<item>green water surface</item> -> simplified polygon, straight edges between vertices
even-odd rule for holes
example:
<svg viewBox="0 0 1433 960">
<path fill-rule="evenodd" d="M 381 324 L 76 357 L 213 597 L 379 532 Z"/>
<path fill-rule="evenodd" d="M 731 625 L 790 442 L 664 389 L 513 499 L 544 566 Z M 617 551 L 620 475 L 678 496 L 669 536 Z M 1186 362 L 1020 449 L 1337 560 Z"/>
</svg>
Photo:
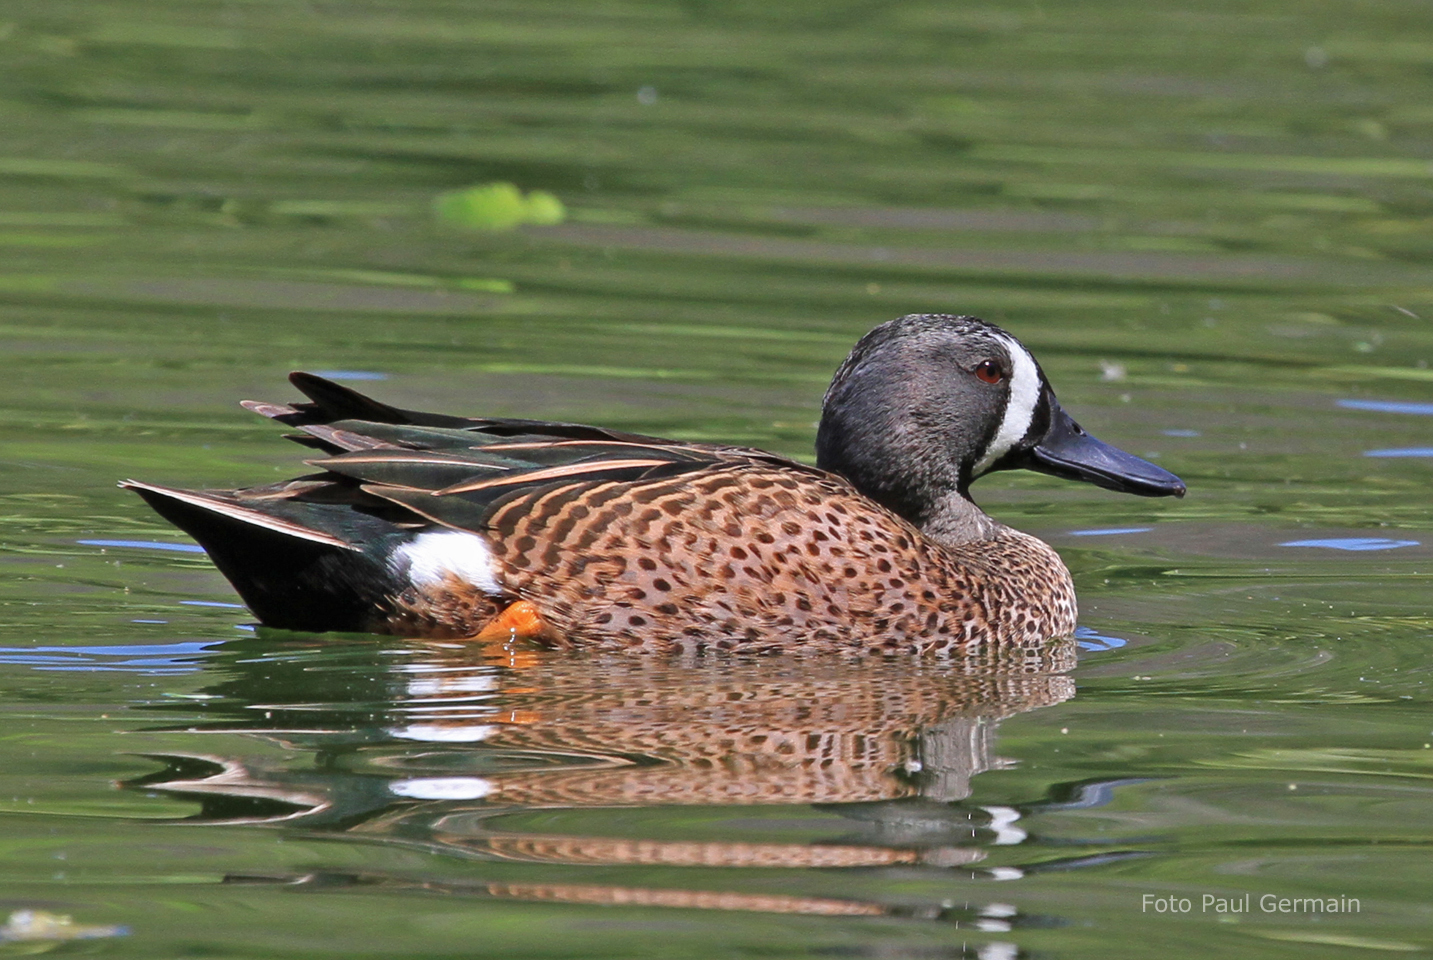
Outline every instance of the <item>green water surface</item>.
<svg viewBox="0 0 1433 960">
<path fill-rule="evenodd" d="M 149 958 L 1279 957 L 1370 956 L 1433 949 L 1433 485 L 1433 15 L 1415 2 L 1094 2 L 370 2 L 13 0 L 0 8 L 0 913 L 0 956 L 47 952 Z M 1187 499 L 1152 502 L 1027 474 L 983 479 L 975 495 L 998 518 L 1052 542 L 1074 572 L 1083 610 L 1078 666 L 1063 647 L 1038 664 L 616 660 L 260 632 L 207 559 L 114 482 L 128 476 L 185 487 L 264 483 L 302 471 L 301 451 L 235 401 L 293 399 L 288 370 L 326 371 L 402 407 L 583 421 L 809 456 L 823 385 L 855 339 L 876 323 L 913 310 L 973 313 L 1006 326 L 1035 351 L 1066 407 L 1091 431 L 1184 477 Z M 506 230 L 461 222 L 466 187 L 513 183 Z M 1277 901 L 1312 897 L 1349 909 L 1280 912 Z"/>
</svg>

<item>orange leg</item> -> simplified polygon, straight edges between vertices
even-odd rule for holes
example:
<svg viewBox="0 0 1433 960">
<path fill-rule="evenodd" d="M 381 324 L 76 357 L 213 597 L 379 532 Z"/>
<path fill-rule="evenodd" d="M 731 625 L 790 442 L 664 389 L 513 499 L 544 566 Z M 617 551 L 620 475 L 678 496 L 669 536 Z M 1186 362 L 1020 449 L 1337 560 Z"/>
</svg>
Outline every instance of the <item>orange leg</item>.
<svg viewBox="0 0 1433 960">
<path fill-rule="evenodd" d="M 542 618 L 535 605 L 522 599 L 511 604 L 485 625 L 473 639 L 482 645 L 485 654 L 515 669 L 527 669 L 537 666 L 538 658 L 536 651 L 515 646 L 517 640 L 533 640 L 552 635 L 550 627 Z"/>
<path fill-rule="evenodd" d="M 525 600 L 520 600 L 511 604 L 481 629 L 474 639 L 481 641 L 506 641 L 518 639 L 536 639 L 550 634 L 550 628 L 542 618 L 535 605 Z"/>
</svg>

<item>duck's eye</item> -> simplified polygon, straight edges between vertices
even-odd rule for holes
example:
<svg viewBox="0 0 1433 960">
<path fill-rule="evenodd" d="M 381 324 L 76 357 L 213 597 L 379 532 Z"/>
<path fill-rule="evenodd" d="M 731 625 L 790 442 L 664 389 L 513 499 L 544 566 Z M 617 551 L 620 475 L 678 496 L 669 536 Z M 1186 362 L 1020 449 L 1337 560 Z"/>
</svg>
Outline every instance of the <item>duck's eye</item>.
<svg viewBox="0 0 1433 960">
<path fill-rule="evenodd" d="M 994 360 L 987 360 L 982 362 L 975 368 L 974 372 L 978 379 L 989 384 L 997 384 L 1003 379 L 1004 375 L 999 365 Z"/>
</svg>

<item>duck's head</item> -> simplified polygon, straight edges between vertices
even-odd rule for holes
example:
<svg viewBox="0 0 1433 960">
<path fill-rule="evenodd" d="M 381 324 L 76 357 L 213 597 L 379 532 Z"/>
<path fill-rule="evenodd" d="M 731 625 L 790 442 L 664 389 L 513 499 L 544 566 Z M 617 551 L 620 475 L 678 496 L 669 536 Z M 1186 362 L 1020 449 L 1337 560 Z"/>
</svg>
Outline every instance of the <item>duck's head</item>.
<svg viewBox="0 0 1433 960">
<path fill-rule="evenodd" d="M 818 465 L 847 477 L 862 491 L 918 525 L 925 525 L 954 494 L 968 501 L 971 481 L 994 470 L 1024 468 L 1142 496 L 1184 496 L 1185 484 L 1172 473 L 1100 441 L 1084 431 L 1060 406 L 1036 359 L 1015 337 L 998 327 L 970 316 L 910 315 L 880 325 L 861 339 L 838 370 L 825 396 L 817 440 Z"/>
</svg>

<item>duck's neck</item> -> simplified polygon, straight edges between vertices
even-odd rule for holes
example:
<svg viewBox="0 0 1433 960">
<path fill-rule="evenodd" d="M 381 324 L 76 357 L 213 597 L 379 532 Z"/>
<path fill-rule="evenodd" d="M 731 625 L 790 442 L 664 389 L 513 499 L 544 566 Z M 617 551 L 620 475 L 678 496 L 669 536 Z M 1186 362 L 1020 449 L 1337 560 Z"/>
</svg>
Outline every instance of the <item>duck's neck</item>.
<svg viewBox="0 0 1433 960">
<path fill-rule="evenodd" d="M 956 546 L 982 540 L 992 539 L 1006 527 L 985 514 L 973 501 L 952 489 L 940 499 L 935 501 L 925 513 L 919 525 L 923 535 L 947 547 Z"/>
</svg>

